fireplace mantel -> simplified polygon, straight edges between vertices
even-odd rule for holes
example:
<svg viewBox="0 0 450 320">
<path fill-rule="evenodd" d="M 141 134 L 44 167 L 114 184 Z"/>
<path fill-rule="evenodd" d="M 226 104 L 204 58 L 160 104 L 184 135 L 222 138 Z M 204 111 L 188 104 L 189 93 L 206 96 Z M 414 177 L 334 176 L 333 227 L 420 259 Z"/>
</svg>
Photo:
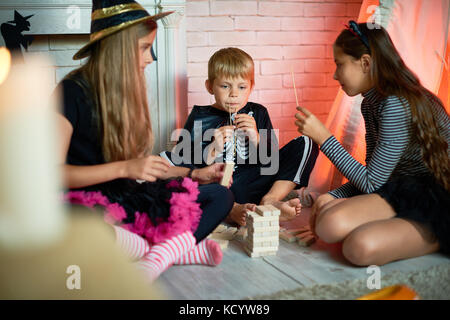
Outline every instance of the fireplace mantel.
<svg viewBox="0 0 450 320">
<path fill-rule="evenodd" d="M 168 11 L 176 11 L 175 13 L 162 19 L 158 23 L 159 27 L 154 47 L 158 60 L 147 68 L 146 73 L 150 110 L 155 138 L 154 153 L 171 148 L 170 137 L 177 124 L 177 111 L 185 107 L 187 103 L 186 73 L 185 13 L 186 0 L 137 0 L 150 14 Z M 77 35 L 90 33 L 90 20 L 92 4 L 92 0 L 76 0 L 72 1 L 58 0 L 1 0 L 0 5 L 0 24 L 10 21 L 14 19 L 14 9 L 24 16 L 34 15 L 28 19 L 31 25 L 30 31 L 24 31 L 23 35 Z M 0 39 L 1 46 L 4 39 Z"/>
</svg>

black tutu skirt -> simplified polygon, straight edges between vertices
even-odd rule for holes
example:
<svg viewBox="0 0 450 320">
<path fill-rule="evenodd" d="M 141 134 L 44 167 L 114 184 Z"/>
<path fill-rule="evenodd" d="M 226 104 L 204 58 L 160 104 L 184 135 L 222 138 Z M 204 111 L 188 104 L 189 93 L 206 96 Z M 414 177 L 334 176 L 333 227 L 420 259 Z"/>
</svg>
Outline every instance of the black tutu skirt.
<svg viewBox="0 0 450 320">
<path fill-rule="evenodd" d="M 118 225 L 145 238 L 152 243 L 158 243 L 186 231 L 194 232 L 198 225 L 202 212 L 200 205 L 197 201 L 199 192 L 197 183 L 188 178 L 179 178 L 140 183 L 127 179 L 120 179 L 81 189 L 71 190 L 64 195 L 66 201 L 73 204 L 80 204 L 91 208 L 99 206 L 104 208 L 104 220 L 111 224 Z"/>
<path fill-rule="evenodd" d="M 373 193 L 379 194 L 383 198 L 392 206 L 398 217 L 415 221 L 424 225 L 429 228 L 440 245 L 440 249 L 443 253 L 450 254 L 450 193 L 443 188 L 432 176 L 418 177 L 408 176 L 396 177 L 386 183 Z"/>
</svg>

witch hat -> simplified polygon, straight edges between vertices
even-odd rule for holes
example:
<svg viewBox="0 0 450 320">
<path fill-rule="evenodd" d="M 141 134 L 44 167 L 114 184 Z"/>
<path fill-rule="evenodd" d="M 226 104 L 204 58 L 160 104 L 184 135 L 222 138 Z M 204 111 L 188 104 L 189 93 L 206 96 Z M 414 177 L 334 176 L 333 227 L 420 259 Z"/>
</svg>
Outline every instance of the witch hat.
<svg viewBox="0 0 450 320">
<path fill-rule="evenodd" d="M 27 20 L 33 16 L 34 16 L 34 14 L 24 17 L 19 13 L 15 10 L 14 11 L 14 19 L 13 21 L 9 21 L 6 23 L 14 23 L 17 25 L 28 25 L 29 27 L 29 23 Z"/>
<path fill-rule="evenodd" d="M 90 36 L 90 41 L 77 52 L 73 57 L 74 60 L 78 60 L 90 55 L 90 51 L 93 44 L 106 37 L 112 34 L 139 23 L 148 20 L 153 20 L 155 21 L 168 15 L 174 12 L 174 11 L 160 13 L 152 16 L 139 4 L 135 1 L 125 0 L 93 0 L 91 19 Z"/>
</svg>

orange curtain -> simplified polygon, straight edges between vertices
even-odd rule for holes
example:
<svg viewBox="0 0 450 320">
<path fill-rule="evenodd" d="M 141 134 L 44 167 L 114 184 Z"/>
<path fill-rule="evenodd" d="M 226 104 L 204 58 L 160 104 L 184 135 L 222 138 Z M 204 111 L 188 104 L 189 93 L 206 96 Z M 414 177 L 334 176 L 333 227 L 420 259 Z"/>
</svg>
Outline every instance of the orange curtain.
<svg viewBox="0 0 450 320">
<path fill-rule="evenodd" d="M 449 11 L 449 0 L 396 0 L 383 2 L 381 9 L 381 23 L 387 30 L 406 64 L 419 76 L 423 85 L 433 92 L 439 95 L 449 111 L 449 69 L 445 70 L 441 56 L 448 60 L 448 47 Z M 365 129 L 360 110 L 362 96 L 348 97 L 340 88 L 327 120 L 326 125 L 349 153 L 357 160 L 364 164 L 365 154 Z M 336 169 L 332 163 L 324 155 L 320 153 L 310 179 L 308 191 L 323 193 L 338 187 L 347 181 Z M 380 5 L 379 0 L 364 0 L 358 18 L 358 22 L 364 22 L 373 16 L 375 7 Z"/>
<path fill-rule="evenodd" d="M 445 55 L 446 56 L 442 57 L 446 63 L 444 64 L 444 68 L 440 81 L 440 85 L 438 93 L 439 98 L 441 99 L 444 104 L 446 108 L 447 113 L 450 113 L 450 58 L 449 54 L 450 52 L 450 43 L 447 39 L 447 45 Z"/>
</svg>

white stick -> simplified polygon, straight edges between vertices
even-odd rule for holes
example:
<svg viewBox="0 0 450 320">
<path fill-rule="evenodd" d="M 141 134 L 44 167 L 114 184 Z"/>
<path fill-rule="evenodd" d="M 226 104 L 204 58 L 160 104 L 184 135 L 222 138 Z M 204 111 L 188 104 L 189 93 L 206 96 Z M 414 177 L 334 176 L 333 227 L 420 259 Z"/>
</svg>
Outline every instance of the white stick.
<svg viewBox="0 0 450 320">
<path fill-rule="evenodd" d="M 296 100 L 296 106 L 299 106 L 297 93 L 296 91 L 295 80 L 293 71 L 291 68 L 291 72 L 293 84 L 294 92 Z"/>
</svg>

